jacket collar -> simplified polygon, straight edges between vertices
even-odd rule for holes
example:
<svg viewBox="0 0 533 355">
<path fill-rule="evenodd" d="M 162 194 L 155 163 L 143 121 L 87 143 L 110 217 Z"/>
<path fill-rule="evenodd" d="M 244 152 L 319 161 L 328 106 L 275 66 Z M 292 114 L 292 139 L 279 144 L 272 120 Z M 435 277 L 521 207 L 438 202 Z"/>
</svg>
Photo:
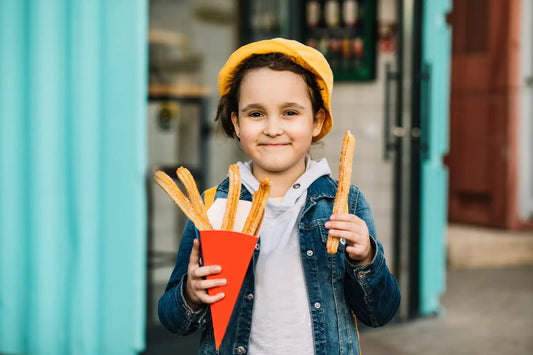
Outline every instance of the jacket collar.
<svg viewBox="0 0 533 355">
<path fill-rule="evenodd" d="M 337 189 L 337 182 L 329 176 L 322 176 L 310 185 L 308 189 L 308 198 L 314 199 L 325 198 L 330 198 L 334 199 L 336 195 Z"/>
<path fill-rule="evenodd" d="M 336 195 L 337 189 L 337 182 L 329 176 L 322 176 L 317 179 L 309 186 L 307 194 L 307 198 L 313 200 L 323 198 L 329 198 L 334 199 Z M 228 192 L 229 186 L 229 179 L 225 178 L 219 185 L 217 189 L 218 192 L 224 193 L 226 197 Z M 241 188 L 240 199 L 245 200 L 252 201 L 252 196 L 246 188 Z"/>
<path fill-rule="evenodd" d="M 229 191 L 229 178 L 227 177 L 218 185 L 216 197 L 222 197 L 226 198 Z M 252 201 L 252 196 L 246 188 L 242 187 L 241 186 L 240 200 Z"/>
</svg>

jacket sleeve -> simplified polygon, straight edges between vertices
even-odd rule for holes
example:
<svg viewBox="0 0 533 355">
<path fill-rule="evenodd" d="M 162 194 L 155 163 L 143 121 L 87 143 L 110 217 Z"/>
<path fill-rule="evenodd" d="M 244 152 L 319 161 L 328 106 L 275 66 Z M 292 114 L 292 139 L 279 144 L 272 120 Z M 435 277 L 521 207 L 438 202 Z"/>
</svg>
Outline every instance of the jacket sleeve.
<svg viewBox="0 0 533 355">
<path fill-rule="evenodd" d="M 360 191 L 356 190 L 351 192 L 356 194 L 356 206 L 350 206 L 350 211 L 365 221 L 368 227 L 374 254 L 373 260 L 369 264 L 363 265 L 354 265 L 345 253 L 346 276 L 344 286 L 347 299 L 356 317 L 365 324 L 372 327 L 378 327 L 386 324 L 395 316 L 399 308 L 401 297 L 397 281 L 388 268 L 385 259 L 382 244 L 375 238 L 376 231 L 369 205 Z"/>
<path fill-rule="evenodd" d="M 158 316 L 163 326 L 171 332 L 181 335 L 187 335 L 199 328 L 207 312 L 207 306 L 200 310 L 195 312 L 186 302 L 184 296 L 184 290 L 190 255 L 192 249 L 193 241 L 197 235 L 197 231 L 192 222 L 187 220 L 180 244 L 175 266 L 165 290 L 165 292 L 160 299 L 158 303 Z"/>
</svg>

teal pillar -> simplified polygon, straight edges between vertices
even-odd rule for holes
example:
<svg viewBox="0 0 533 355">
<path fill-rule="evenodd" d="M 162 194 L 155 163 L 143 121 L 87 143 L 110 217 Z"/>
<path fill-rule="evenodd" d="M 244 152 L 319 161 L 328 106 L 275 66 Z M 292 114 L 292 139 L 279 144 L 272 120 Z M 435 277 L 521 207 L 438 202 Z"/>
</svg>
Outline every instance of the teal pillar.
<svg viewBox="0 0 533 355">
<path fill-rule="evenodd" d="M 146 207 L 144 185 L 146 158 L 147 29 L 148 9 L 146 0 L 85 1 L 81 0 L 0 0 L 0 169 L 0 354 L 136 354 L 143 350 L 145 323 Z"/>
<path fill-rule="evenodd" d="M 424 0 L 423 4 L 422 49 L 422 62 L 425 69 L 426 80 L 422 90 L 421 139 L 421 145 L 424 149 L 421 155 L 421 207 L 420 240 L 420 313 L 426 315 L 437 313 L 441 310 L 440 299 L 446 288 L 446 249 L 447 215 L 448 173 L 446 168 L 443 164 L 443 158 L 448 150 L 448 141 L 450 80 L 451 34 L 450 27 L 446 22 L 446 15 L 451 9 L 451 0 Z"/>
</svg>

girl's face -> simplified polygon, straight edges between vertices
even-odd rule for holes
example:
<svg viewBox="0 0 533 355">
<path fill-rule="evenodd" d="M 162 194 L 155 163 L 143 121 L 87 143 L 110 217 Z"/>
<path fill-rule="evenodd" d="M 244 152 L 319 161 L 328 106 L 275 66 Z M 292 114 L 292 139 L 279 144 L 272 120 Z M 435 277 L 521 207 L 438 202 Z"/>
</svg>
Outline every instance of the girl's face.
<svg viewBox="0 0 533 355">
<path fill-rule="evenodd" d="M 256 177 L 287 174 L 299 176 L 305 169 L 305 157 L 310 147 L 313 138 L 320 133 L 325 116 L 325 112 L 321 109 L 315 116 L 313 113 L 312 104 L 308 87 L 302 77 L 290 71 L 277 71 L 267 68 L 260 68 L 249 71 L 244 77 L 241 83 L 237 116 L 232 112 L 232 121 L 243 150 L 253 162 L 253 172 Z"/>
</svg>

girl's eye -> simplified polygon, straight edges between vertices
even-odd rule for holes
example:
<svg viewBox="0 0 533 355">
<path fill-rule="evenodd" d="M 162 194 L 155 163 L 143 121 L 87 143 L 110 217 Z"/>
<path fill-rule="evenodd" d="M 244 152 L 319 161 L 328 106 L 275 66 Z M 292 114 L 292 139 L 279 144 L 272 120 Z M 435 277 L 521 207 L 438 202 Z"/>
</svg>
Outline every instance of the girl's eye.
<svg viewBox="0 0 533 355">
<path fill-rule="evenodd" d="M 262 113 L 257 111 L 252 111 L 254 112 L 251 112 L 247 115 L 250 117 L 255 117 L 257 118 L 262 116 Z"/>
<path fill-rule="evenodd" d="M 289 110 L 285 112 L 285 115 L 289 116 L 293 116 L 298 115 L 298 112 L 293 110 Z"/>
</svg>

